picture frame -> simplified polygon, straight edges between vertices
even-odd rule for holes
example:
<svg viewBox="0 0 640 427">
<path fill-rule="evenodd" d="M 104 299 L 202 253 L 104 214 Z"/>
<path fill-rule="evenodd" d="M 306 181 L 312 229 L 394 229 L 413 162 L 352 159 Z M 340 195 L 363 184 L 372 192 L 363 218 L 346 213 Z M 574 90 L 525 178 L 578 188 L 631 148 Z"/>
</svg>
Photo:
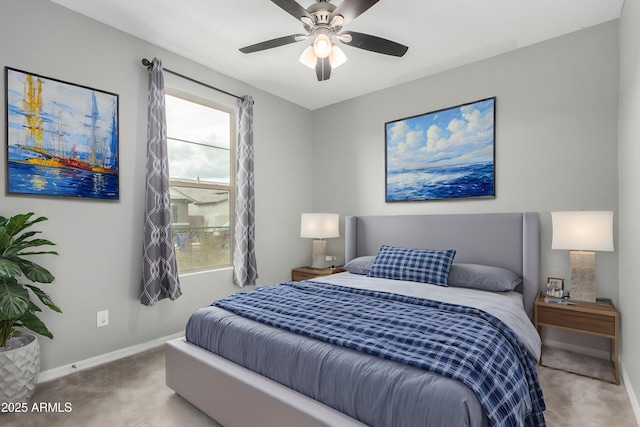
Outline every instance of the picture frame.
<svg viewBox="0 0 640 427">
<path fill-rule="evenodd" d="M 72 197 L 119 200 L 119 95 L 5 66 L 5 94 L 7 161 L 7 194 Z"/>
<path fill-rule="evenodd" d="M 466 198 L 495 198 L 495 143 L 496 97 L 492 97 L 385 123 L 385 202 L 419 201 Z"/>
<path fill-rule="evenodd" d="M 564 278 L 556 278 L 548 277 L 547 282 L 547 296 L 557 297 L 561 298 L 564 294 Z"/>
</svg>

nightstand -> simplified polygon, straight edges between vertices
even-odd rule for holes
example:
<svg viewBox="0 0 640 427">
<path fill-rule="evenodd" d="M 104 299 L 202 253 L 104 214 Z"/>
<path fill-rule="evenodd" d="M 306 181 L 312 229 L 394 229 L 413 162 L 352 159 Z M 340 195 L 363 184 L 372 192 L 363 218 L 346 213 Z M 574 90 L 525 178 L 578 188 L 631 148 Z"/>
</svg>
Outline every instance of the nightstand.
<svg viewBox="0 0 640 427">
<path fill-rule="evenodd" d="M 615 380 L 614 384 L 619 384 L 618 355 L 618 344 L 619 314 L 613 303 L 609 300 L 598 301 L 597 303 L 575 302 L 575 305 L 562 305 L 545 302 L 545 296 L 539 295 L 535 304 L 535 326 L 542 339 L 542 326 L 553 327 L 583 333 L 605 337 L 610 339 L 610 358 L 613 368 Z"/>
<path fill-rule="evenodd" d="M 301 267 L 292 269 L 292 280 L 295 281 L 310 280 L 317 277 L 329 275 L 342 272 L 346 271 L 344 269 L 339 267 L 335 268 L 316 269 L 309 267 Z"/>
</svg>

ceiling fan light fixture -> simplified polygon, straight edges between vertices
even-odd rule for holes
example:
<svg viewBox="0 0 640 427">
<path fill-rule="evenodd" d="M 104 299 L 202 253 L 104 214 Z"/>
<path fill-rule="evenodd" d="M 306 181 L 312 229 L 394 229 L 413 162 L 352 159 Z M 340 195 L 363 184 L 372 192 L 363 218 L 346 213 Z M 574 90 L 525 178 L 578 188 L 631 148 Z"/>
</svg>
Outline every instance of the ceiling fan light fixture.
<svg viewBox="0 0 640 427">
<path fill-rule="evenodd" d="M 345 63 L 347 60 L 347 58 L 343 51 L 339 47 L 334 45 L 332 49 L 332 52 L 329 58 L 331 66 L 334 69 Z"/>
<path fill-rule="evenodd" d="M 342 32 L 343 25 L 347 24 L 377 3 L 380 0 L 342 0 L 339 6 L 335 6 L 328 0 L 318 0 L 306 9 L 295 0 L 270 0 L 303 24 L 306 33 L 289 35 L 268 40 L 241 48 L 242 53 L 248 53 L 257 52 L 306 40 L 313 39 L 312 43 L 300 54 L 299 61 L 304 65 L 315 70 L 318 81 L 328 80 L 331 76 L 332 70 L 347 62 L 347 57 L 341 49 L 333 44 L 338 41 L 359 49 L 392 56 L 401 57 L 407 52 L 408 46 L 373 35 L 351 31 Z"/>
<path fill-rule="evenodd" d="M 300 62 L 306 66 L 312 69 L 315 69 L 317 61 L 317 57 L 314 52 L 314 47 L 311 45 L 304 50 L 299 59 Z"/>
<path fill-rule="evenodd" d="M 315 37 L 313 44 L 313 49 L 316 56 L 320 58 L 325 58 L 329 56 L 332 52 L 332 44 L 330 38 L 325 34 L 320 34 Z"/>
</svg>

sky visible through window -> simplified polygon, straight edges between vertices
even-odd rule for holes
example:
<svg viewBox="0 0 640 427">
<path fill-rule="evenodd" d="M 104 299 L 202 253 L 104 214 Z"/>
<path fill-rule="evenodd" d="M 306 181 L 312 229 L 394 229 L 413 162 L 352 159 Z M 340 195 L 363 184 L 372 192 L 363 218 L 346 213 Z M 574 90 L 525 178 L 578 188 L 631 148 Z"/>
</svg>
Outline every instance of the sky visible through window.
<svg viewBox="0 0 640 427">
<path fill-rule="evenodd" d="M 169 95 L 165 96 L 170 174 L 172 178 L 196 180 L 224 183 L 230 183 L 230 113 Z"/>
</svg>

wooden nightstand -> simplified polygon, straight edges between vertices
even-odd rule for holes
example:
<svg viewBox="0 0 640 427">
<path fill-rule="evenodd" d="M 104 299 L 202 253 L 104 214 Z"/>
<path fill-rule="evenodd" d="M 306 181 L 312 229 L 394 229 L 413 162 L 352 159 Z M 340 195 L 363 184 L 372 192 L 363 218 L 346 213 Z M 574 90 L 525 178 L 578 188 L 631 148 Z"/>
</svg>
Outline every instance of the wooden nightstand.
<svg viewBox="0 0 640 427">
<path fill-rule="evenodd" d="M 309 280 L 317 277 L 329 275 L 342 272 L 346 271 L 341 267 L 333 268 L 318 269 L 307 267 L 300 267 L 292 269 L 292 280 L 295 281 Z"/>
<path fill-rule="evenodd" d="M 539 295 L 535 304 L 535 325 L 542 339 L 542 326 L 554 327 L 588 334 L 606 337 L 610 339 L 610 358 L 612 362 L 615 380 L 614 384 L 619 384 L 618 355 L 618 344 L 619 314 L 613 303 L 609 299 L 605 302 L 592 303 L 578 302 L 574 305 L 562 305 L 545 302 L 545 296 Z"/>
</svg>

